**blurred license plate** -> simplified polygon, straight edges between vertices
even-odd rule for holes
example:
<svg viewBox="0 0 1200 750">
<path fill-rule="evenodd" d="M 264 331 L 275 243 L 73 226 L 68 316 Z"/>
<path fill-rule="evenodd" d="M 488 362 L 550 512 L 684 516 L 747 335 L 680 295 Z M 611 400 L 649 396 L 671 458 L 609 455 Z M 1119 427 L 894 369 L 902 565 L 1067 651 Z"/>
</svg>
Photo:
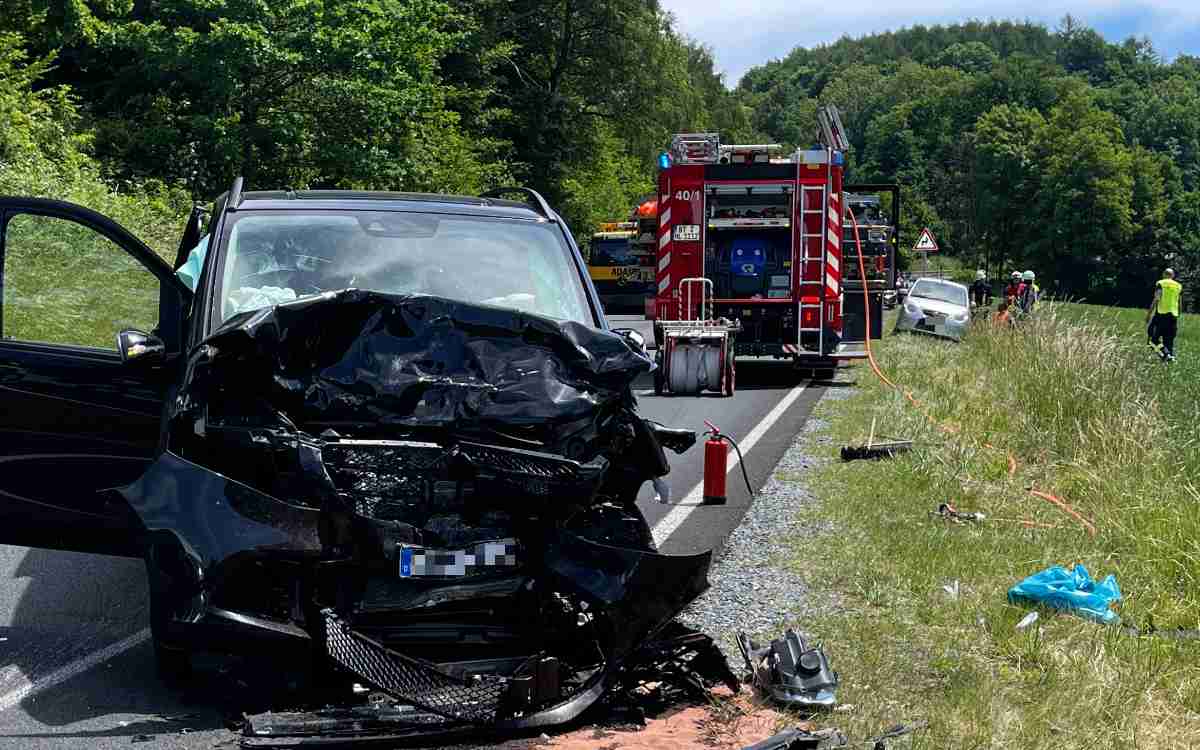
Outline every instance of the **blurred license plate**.
<svg viewBox="0 0 1200 750">
<path fill-rule="evenodd" d="M 464 549 L 441 549 L 396 545 L 399 577 L 457 577 L 515 568 L 518 564 L 516 539 L 500 539 L 477 543 Z"/>
</svg>

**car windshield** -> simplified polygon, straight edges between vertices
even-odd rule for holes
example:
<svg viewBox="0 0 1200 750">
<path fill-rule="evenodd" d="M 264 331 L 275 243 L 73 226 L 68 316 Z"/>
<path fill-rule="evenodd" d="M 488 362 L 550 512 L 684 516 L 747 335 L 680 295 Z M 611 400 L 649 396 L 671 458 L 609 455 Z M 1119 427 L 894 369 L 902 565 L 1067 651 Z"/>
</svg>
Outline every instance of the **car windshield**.
<svg viewBox="0 0 1200 750">
<path fill-rule="evenodd" d="M 594 324 L 583 287 L 557 226 L 524 220 L 398 212 L 292 211 L 238 214 L 229 232 L 219 295 L 222 322 L 237 314 L 311 295 L 350 287 L 394 294 L 425 294 L 505 307 L 558 319 Z"/>
<path fill-rule="evenodd" d="M 909 292 L 909 297 L 924 298 L 967 307 L 968 301 L 967 290 L 959 285 L 950 283 L 925 279 L 915 281 Z"/>
<path fill-rule="evenodd" d="M 639 257 L 633 254 L 629 240 L 625 239 L 593 239 L 591 247 L 590 264 L 596 266 L 608 266 L 639 265 Z"/>
</svg>

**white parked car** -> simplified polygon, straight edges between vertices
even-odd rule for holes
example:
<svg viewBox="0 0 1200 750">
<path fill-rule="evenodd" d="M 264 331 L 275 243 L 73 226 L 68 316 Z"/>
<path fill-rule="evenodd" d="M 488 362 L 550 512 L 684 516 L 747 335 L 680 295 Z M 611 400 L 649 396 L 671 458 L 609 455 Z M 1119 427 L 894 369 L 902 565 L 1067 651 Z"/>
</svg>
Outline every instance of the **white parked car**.
<svg viewBox="0 0 1200 750">
<path fill-rule="evenodd" d="M 905 297 L 895 328 L 895 332 L 918 332 L 960 341 L 968 328 L 970 317 L 968 288 L 964 285 L 950 281 L 928 278 L 920 278 L 913 283 Z"/>
</svg>

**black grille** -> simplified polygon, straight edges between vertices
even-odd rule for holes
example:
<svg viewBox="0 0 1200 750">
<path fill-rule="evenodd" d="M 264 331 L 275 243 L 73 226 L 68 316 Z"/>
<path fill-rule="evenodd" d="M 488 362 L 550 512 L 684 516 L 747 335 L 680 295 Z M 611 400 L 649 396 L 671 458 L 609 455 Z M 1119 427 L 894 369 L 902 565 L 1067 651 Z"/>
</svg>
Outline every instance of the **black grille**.
<svg viewBox="0 0 1200 750">
<path fill-rule="evenodd" d="M 397 699 L 451 720 L 487 724 L 496 721 L 499 704 L 508 688 L 506 681 L 493 676 L 475 676 L 460 679 L 442 672 L 434 665 L 395 652 L 354 630 L 331 610 L 327 609 L 323 611 L 326 634 L 326 650 L 333 660 L 371 685 L 390 694 Z"/>
<path fill-rule="evenodd" d="M 447 449 L 433 443 L 390 441 L 347 440 L 326 443 L 322 448 L 322 459 L 339 495 L 361 515 L 384 520 L 406 520 L 417 505 L 427 512 L 457 506 L 484 486 L 503 491 L 511 489 L 530 496 L 547 497 L 559 492 L 568 492 L 575 497 L 593 494 L 608 464 L 603 458 L 584 465 L 552 454 L 464 442 Z"/>
</svg>

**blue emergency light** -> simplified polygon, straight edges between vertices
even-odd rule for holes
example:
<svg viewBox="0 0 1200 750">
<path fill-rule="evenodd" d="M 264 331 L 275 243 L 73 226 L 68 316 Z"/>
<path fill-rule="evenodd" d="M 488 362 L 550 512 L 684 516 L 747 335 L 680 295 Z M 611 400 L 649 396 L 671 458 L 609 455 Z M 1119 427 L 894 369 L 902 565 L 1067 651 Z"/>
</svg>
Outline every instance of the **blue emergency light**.
<svg viewBox="0 0 1200 750">
<path fill-rule="evenodd" d="M 659 158 L 659 168 L 664 170 L 669 168 L 671 165 L 670 160 L 670 156 L 668 152 L 661 152 Z"/>
</svg>

